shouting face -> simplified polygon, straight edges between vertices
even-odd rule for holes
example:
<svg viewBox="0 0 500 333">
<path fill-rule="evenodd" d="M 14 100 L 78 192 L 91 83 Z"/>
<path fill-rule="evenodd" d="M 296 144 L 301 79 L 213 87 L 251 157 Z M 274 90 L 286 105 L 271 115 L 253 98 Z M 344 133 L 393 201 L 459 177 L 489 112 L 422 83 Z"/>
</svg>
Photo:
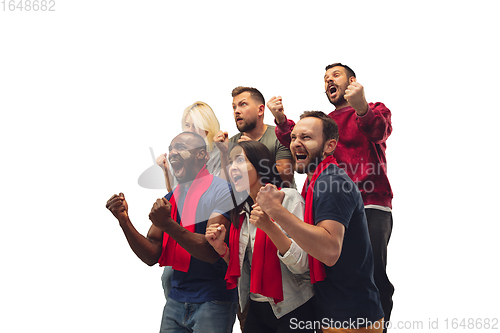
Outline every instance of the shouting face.
<svg viewBox="0 0 500 333">
<path fill-rule="evenodd" d="M 261 186 L 258 178 L 257 171 L 249 160 L 246 156 L 245 151 L 240 147 L 238 146 L 231 150 L 229 158 L 229 169 L 228 171 L 231 181 L 234 185 L 234 187 L 237 192 L 241 192 L 245 191 L 250 192 L 252 188 L 258 188 Z"/>
<path fill-rule="evenodd" d="M 196 176 L 200 170 L 199 156 L 200 150 L 204 150 L 204 142 L 201 138 L 190 133 L 182 133 L 173 139 L 169 148 L 169 152 L 168 159 L 171 165 L 174 175 L 178 180 L 181 183 L 192 181 Z"/>
<path fill-rule="evenodd" d="M 346 70 L 341 66 L 336 66 L 327 70 L 324 77 L 325 87 L 325 92 L 330 102 L 338 108 L 341 108 L 348 105 L 348 104 L 344 97 L 346 90 L 350 83 L 350 78 L 347 77 Z"/>
<path fill-rule="evenodd" d="M 235 122 L 239 132 L 245 132 L 250 131 L 256 127 L 259 111 L 259 105 L 251 96 L 251 92 L 243 92 L 233 98 L 233 103 L 232 103 Z"/>
<path fill-rule="evenodd" d="M 322 161 L 324 156 L 323 151 L 324 146 L 323 129 L 321 120 L 313 117 L 307 117 L 300 120 L 293 129 L 291 136 L 291 142 L 290 147 L 296 172 L 303 174 L 312 174 L 316 168 L 317 165 Z"/>
</svg>

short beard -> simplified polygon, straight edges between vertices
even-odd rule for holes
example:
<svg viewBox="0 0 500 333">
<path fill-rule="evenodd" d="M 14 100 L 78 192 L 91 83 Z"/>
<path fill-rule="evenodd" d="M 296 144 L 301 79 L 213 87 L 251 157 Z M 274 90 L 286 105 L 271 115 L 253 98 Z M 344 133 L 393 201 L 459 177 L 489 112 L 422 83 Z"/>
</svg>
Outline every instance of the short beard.
<svg viewBox="0 0 500 333">
<path fill-rule="evenodd" d="M 328 92 L 326 92 L 326 95 L 330 103 L 334 105 L 336 107 L 341 106 L 339 105 L 343 105 L 348 102 L 345 100 L 344 95 L 337 97 L 339 98 L 335 101 L 332 101 L 330 97 Z"/>
<path fill-rule="evenodd" d="M 246 122 L 246 121 L 240 126 L 237 125 L 237 127 L 238 131 L 242 133 L 243 132 L 248 132 L 256 128 L 257 122 L 255 119 L 253 122 Z"/>
</svg>

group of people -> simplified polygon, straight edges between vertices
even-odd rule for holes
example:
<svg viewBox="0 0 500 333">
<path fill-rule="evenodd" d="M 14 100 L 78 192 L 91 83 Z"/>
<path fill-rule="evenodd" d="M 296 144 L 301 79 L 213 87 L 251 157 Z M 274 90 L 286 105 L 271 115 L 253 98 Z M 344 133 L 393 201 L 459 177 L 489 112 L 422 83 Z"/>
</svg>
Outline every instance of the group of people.
<svg viewBox="0 0 500 333">
<path fill-rule="evenodd" d="M 233 90 L 233 115 L 239 133 L 231 138 L 220 127 L 214 112 L 206 103 L 197 102 L 187 108 L 182 115 L 182 132 L 173 139 L 166 154 L 159 156 L 156 162 L 163 168 L 168 194 L 154 203 L 149 215 L 152 225 L 145 237 L 135 229 L 128 215 L 128 204 L 123 193 L 111 197 L 105 205 L 117 219 L 132 250 L 146 264 L 164 266 L 162 281 L 166 299 L 160 332 L 231 332 L 237 315 L 242 332 L 381 332 L 386 330 L 392 308 L 393 287 L 386 275 L 387 247 L 392 230 L 391 189 L 388 181 L 385 156 L 386 140 L 392 131 L 390 111 L 381 103 L 367 103 L 362 85 L 357 82 L 354 72 L 348 66 L 336 63 L 325 67 L 325 93 L 335 109 L 329 116 L 320 111 L 305 111 L 296 124 L 285 116 L 281 96 L 271 98 L 266 105 L 275 117 L 275 127 L 264 123 L 265 99 L 256 88 L 238 87 Z M 308 175 L 300 194 L 296 189 L 294 172 Z"/>
</svg>

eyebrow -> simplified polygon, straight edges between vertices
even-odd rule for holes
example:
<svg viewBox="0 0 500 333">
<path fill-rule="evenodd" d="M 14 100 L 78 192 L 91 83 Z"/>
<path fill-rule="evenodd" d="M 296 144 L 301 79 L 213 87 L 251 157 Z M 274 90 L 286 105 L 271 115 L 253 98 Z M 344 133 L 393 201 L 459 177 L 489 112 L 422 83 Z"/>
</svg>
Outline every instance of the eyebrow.
<svg viewBox="0 0 500 333">
<path fill-rule="evenodd" d="M 308 130 L 302 131 L 298 133 L 296 132 L 294 133 L 292 129 L 291 135 L 311 135 L 309 134 L 313 133 L 313 131 L 309 129 Z"/>
<path fill-rule="evenodd" d="M 342 72 L 338 69 L 331 72 L 333 73 L 331 74 L 336 73 L 340 73 Z M 325 74 L 324 77 L 325 78 L 328 76 Z"/>
</svg>

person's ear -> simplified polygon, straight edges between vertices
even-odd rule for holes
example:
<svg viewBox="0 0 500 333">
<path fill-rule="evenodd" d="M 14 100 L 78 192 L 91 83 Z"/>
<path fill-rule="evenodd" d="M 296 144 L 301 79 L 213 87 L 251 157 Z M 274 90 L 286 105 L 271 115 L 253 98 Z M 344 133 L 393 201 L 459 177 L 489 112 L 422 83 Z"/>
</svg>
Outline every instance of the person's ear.
<svg viewBox="0 0 500 333">
<path fill-rule="evenodd" d="M 352 76 L 349 78 L 349 84 L 352 84 L 353 82 L 357 82 L 357 81 L 356 77 Z"/>
<path fill-rule="evenodd" d="M 207 151 L 204 149 L 199 149 L 196 156 L 197 159 L 205 161 L 207 156 Z"/>
<path fill-rule="evenodd" d="M 327 140 L 324 145 L 323 152 L 325 155 L 325 156 L 329 155 L 333 153 L 337 145 L 337 140 L 333 139 L 329 139 L 331 140 Z"/>
<path fill-rule="evenodd" d="M 264 115 L 265 110 L 265 106 L 266 105 L 263 104 L 259 105 L 258 115 L 259 117 Z"/>
</svg>

